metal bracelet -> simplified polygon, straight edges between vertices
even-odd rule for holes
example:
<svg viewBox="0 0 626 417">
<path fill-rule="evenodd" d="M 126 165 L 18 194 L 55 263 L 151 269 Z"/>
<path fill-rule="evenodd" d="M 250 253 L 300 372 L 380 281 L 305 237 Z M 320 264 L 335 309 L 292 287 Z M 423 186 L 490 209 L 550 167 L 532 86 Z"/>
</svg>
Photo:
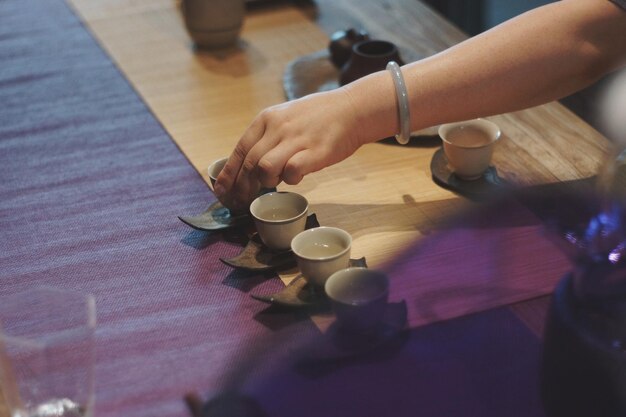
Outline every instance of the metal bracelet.
<svg viewBox="0 0 626 417">
<path fill-rule="evenodd" d="M 410 111 L 407 89 L 404 80 L 400 67 L 395 61 L 391 61 L 387 64 L 386 68 L 392 75 L 395 87 L 398 106 L 399 123 L 400 127 L 400 133 L 395 136 L 397 142 L 404 145 L 409 142 L 411 130 Z"/>
</svg>

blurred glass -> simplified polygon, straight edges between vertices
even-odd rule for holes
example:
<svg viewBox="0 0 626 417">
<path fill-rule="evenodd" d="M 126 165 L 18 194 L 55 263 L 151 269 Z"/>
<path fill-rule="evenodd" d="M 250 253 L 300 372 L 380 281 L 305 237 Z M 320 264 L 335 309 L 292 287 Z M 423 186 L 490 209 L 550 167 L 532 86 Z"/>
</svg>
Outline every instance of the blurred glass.
<svg viewBox="0 0 626 417">
<path fill-rule="evenodd" d="M 96 321 L 94 296 L 69 291 L 45 288 L 38 288 L 21 293 L 0 298 L 0 380 L 6 403 L 13 417 L 84 417 L 93 415 L 94 391 L 94 338 Z"/>
</svg>

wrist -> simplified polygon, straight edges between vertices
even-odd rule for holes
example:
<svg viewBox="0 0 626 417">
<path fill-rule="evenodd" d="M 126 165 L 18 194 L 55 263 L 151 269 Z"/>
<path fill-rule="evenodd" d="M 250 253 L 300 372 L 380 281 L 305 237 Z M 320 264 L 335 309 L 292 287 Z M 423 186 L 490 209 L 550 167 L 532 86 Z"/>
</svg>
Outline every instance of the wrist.
<svg viewBox="0 0 626 417">
<path fill-rule="evenodd" d="M 385 70 L 367 76 L 353 82 L 341 88 L 344 92 L 354 115 L 356 134 L 361 145 L 368 143 L 375 142 L 384 138 L 393 136 L 398 133 L 400 128 L 397 109 L 397 102 L 394 84 L 389 72 Z"/>
</svg>

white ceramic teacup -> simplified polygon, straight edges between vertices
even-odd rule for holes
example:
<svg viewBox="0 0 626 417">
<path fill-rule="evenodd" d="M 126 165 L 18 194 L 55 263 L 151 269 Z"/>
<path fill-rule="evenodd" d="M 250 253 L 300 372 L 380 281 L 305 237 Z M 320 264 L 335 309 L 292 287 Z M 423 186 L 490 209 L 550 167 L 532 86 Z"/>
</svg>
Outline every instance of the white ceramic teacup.
<svg viewBox="0 0 626 417">
<path fill-rule="evenodd" d="M 479 179 L 489 167 L 493 154 L 494 143 L 502 136 L 499 127 L 493 122 L 481 118 L 466 121 L 446 124 L 439 126 L 439 135 L 443 141 L 443 147 L 450 169 L 460 178 L 464 180 L 474 180 Z"/>
<path fill-rule="evenodd" d="M 387 304 L 389 291 L 389 281 L 387 276 L 384 272 L 361 267 L 353 267 L 340 270 L 332 274 L 325 283 L 325 291 L 330 300 L 338 322 L 343 327 L 358 331 L 364 331 L 374 328 L 383 319 Z"/>
<path fill-rule="evenodd" d="M 250 204 L 250 212 L 254 220 L 257 231 L 264 244 L 271 249 L 279 251 L 288 250 L 294 237 L 305 229 L 308 210 L 308 202 L 304 196 L 293 192 L 269 192 L 258 197 Z"/>
<path fill-rule="evenodd" d="M 306 230 L 294 237 L 291 243 L 291 248 L 296 256 L 300 271 L 306 280 L 310 283 L 317 286 L 323 287 L 328 277 L 337 271 L 348 267 L 350 262 L 350 256 L 352 239 L 349 233 L 339 228 L 323 226 Z"/>
<path fill-rule="evenodd" d="M 224 157 L 216 160 L 211 163 L 208 168 L 208 175 L 210 180 L 211 188 L 213 189 L 218 176 L 228 161 L 228 157 Z"/>
</svg>

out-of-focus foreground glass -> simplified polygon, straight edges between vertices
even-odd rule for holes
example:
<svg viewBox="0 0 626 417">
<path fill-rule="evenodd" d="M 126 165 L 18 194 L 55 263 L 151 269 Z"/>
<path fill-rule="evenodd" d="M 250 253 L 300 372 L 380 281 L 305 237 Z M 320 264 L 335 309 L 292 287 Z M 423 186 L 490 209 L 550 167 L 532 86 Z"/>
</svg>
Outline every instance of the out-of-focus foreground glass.
<svg viewBox="0 0 626 417">
<path fill-rule="evenodd" d="M 6 403 L 13 417 L 84 417 L 93 415 L 94 391 L 94 339 L 96 320 L 94 296 L 69 291 L 46 288 L 37 288 L 21 293 L 0 297 L 0 381 Z"/>
</svg>

